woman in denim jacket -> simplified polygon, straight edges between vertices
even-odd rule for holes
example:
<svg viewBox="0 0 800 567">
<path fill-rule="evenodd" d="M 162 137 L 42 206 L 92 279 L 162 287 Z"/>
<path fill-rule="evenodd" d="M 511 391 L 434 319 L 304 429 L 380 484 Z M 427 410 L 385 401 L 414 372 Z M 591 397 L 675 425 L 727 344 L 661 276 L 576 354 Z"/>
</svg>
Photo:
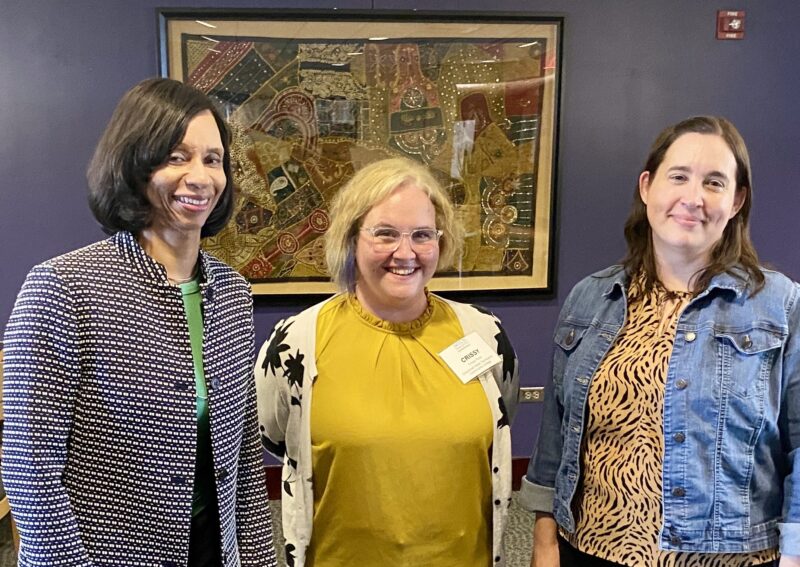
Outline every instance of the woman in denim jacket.
<svg viewBox="0 0 800 567">
<path fill-rule="evenodd" d="M 523 485 L 521 503 L 536 514 L 533 566 L 701 566 L 800 566 L 800 286 L 781 274 L 761 268 L 748 234 L 752 189 L 749 159 L 743 139 L 730 122 L 720 118 L 695 116 L 666 129 L 655 141 L 635 191 L 633 208 L 624 230 L 629 250 L 623 263 L 587 277 L 572 290 L 564 305 L 554 335 L 553 381 L 548 388 L 539 440 Z"/>
</svg>

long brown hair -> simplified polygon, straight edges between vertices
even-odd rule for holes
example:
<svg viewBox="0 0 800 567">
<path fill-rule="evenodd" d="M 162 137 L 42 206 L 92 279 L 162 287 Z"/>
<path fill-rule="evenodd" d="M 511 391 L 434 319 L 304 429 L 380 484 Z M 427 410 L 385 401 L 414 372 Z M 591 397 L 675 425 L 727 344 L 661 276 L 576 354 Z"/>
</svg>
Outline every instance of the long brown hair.
<svg viewBox="0 0 800 567">
<path fill-rule="evenodd" d="M 686 119 L 663 130 L 656 139 L 652 146 L 643 170 L 648 172 L 653 180 L 669 148 L 682 134 L 693 133 L 717 135 L 723 139 L 733 154 L 736 164 L 736 191 L 743 195 L 741 208 L 735 216 L 729 220 L 720 239 L 711 250 L 711 262 L 692 277 L 691 289 L 696 293 L 707 288 L 712 278 L 720 273 L 728 273 L 748 284 L 752 296 L 764 286 L 765 279 L 760 267 L 757 254 L 750 238 L 749 220 L 752 203 L 752 183 L 750 161 L 744 140 L 733 124 L 724 118 L 709 116 L 698 116 Z M 632 208 L 625 225 L 624 233 L 628 248 L 623 264 L 629 274 L 640 274 L 643 279 L 644 290 L 649 291 L 658 280 L 651 228 L 647 217 L 646 206 L 641 197 L 637 183 L 634 193 Z"/>
</svg>

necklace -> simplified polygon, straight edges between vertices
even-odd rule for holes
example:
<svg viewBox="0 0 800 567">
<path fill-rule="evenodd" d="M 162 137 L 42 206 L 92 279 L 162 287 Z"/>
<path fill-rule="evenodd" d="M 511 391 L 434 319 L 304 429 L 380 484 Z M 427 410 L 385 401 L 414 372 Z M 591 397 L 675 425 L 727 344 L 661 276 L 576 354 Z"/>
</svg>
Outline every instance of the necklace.
<svg viewBox="0 0 800 567">
<path fill-rule="evenodd" d="M 179 285 L 183 284 L 188 283 L 196 279 L 198 272 L 198 265 L 196 264 L 191 275 L 187 278 L 183 279 L 174 279 L 168 276 L 167 277 L 168 281 L 173 285 Z"/>
</svg>

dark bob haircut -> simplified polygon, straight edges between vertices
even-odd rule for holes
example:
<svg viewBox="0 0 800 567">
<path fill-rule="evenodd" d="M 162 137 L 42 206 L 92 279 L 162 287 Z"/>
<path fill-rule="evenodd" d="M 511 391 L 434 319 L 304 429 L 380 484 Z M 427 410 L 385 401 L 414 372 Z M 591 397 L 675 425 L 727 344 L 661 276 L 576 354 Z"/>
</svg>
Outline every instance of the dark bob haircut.
<svg viewBox="0 0 800 567">
<path fill-rule="evenodd" d="M 728 273 L 746 283 L 752 296 L 763 288 L 765 279 L 761 270 L 757 254 L 750 237 L 749 224 L 753 190 L 750 160 L 744 140 L 733 124 L 724 118 L 711 116 L 697 116 L 686 119 L 663 130 L 656 139 L 645 162 L 644 169 L 653 179 L 671 145 L 681 136 L 688 133 L 695 133 L 720 136 L 729 148 L 736 162 L 736 192 L 743 196 L 742 205 L 737 214 L 727 222 L 721 238 L 712 249 L 710 263 L 692 277 L 692 291 L 699 292 L 706 289 L 714 275 Z M 647 216 L 646 206 L 642 200 L 637 183 L 634 193 L 633 203 L 624 231 L 628 249 L 627 255 L 623 262 L 629 274 L 641 274 L 644 279 L 644 290 L 649 291 L 658 279 L 651 229 Z"/>
<path fill-rule="evenodd" d="M 230 134 L 225 122 L 208 97 L 193 87 L 171 79 L 153 78 L 141 82 L 125 93 L 115 110 L 96 148 L 87 171 L 90 208 L 105 232 L 111 234 L 124 230 L 137 235 L 152 222 L 152 209 L 145 190 L 154 170 L 166 162 L 170 153 L 184 138 L 189 122 L 198 114 L 207 110 L 211 112 L 218 127 L 224 150 L 223 167 L 226 178 L 226 186 L 218 202 L 201 230 L 201 237 L 213 236 L 227 224 L 233 210 L 233 185 L 230 161 Z"/>
</svg>

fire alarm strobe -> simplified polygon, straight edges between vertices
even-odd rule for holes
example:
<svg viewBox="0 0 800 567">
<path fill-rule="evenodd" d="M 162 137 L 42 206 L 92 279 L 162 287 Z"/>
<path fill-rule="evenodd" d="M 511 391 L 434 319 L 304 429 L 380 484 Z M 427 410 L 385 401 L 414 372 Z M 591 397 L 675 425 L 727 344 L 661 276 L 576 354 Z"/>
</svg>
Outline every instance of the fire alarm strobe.
<svg viewBox="0 0 800 567">
<path fill-rule="evenodd" d="M 717 12 L 717 29 L 716 38 L 725 40 L 734 39 L 743 39 L 745 28 L 745 11 L 733 11 L 721 10 Z"/>
</svg>

